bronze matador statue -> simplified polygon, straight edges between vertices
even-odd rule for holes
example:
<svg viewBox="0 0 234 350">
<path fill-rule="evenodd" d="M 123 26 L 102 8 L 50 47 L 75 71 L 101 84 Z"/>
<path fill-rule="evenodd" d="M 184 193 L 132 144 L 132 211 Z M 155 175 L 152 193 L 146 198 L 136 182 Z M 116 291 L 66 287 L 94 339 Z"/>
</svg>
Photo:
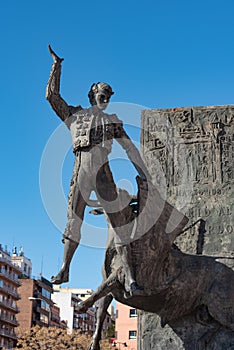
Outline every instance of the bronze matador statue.
<svg viewBox="0 0 234 350">
<path fill-rule="evenodd" d="M 124 230 L 124 225 L 127 224 L 129 203 L 124 203 L 120 200 L 119 191 L 116 187 L 108 161 L 108 156 L 112 148 L 113 139 L 116 139 L 125 150 L 129 158 L 137 170 L 140 177 L 146 180 L 150 177 L 138 151 L 123 128 L 122 121 L 117 116 L 104 113 L 111 97 L 114 93 L 108 84 L 101 82 L 92 85 L 88 95 L 91 104 L 90 108 L 85 109 L 80 106 L 75 107 L 68 105 L 60 95 L 60 87 L 61 63 L 64 59 L 58 57 L 49 45 L 49 50 L 54 62 L 51 71 L 46 91 L 46 97 L 55 112 L 70 130 L 72 138 L 75 161 L 68 200 L 68 221 L 63 235 L 64 251 L 63 263 L 61 269 L 57 275 L 52 277 L 51 283 L 56 284 L 60 284 L 69 280 L 69 266 L 75 251 L 79 244 L 81 235 L 80 230 L 84 215 L 84 211 L 92 191 L 95 191 L 99 203 L 103 207 L 117 237 L 116 243 Z M 129 289 L 132 294 L 137 294 L 142 288 L 138 286 L 133 275 L 129 253 L 122 240 L 121 249 L 121 256 L 123 260 L 123 266 L 127 272 Z"/>
</svg>

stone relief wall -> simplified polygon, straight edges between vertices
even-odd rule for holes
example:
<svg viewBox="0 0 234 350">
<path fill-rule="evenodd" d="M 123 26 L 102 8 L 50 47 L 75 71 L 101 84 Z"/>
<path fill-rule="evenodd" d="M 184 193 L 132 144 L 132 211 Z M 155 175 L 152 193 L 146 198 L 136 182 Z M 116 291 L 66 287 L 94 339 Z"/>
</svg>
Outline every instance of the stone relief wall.
<svg viewBox="0 0 234 350">
<path fill-rule="evenodd" d="M 181 250 L 186 253 L 206 255 L 216 257 L 218 261 L 234 269 L 234 198 L 233 194 L 234 164 L 234 106 L 199 107 L 155 110 L 146 110 L 142 112 L 142 133 L 141 138 L 142 154 L 152 177 L 153 182 L 158 188 L 165 199 L 188 216 L 190 220 L 184 231 L 178 238 L 176 243 Z M 156 314 L 141 313 L 139 317 L 139 340 L 138 349 L 142 350 L 199 349 L 234 349 L 234 334 L 224 329 L 217 330 L 210 340 L 207 336 L 210 327 L 212 327 L 212 321 L 206 320 L 207 325 L 202 324 L 202 319 L 210 316 L 203 313 L 200 320 L 196 320 L 194 315 L 175 321 L 174 325 L 161 327 L 159 318 Z"/>
</svg>

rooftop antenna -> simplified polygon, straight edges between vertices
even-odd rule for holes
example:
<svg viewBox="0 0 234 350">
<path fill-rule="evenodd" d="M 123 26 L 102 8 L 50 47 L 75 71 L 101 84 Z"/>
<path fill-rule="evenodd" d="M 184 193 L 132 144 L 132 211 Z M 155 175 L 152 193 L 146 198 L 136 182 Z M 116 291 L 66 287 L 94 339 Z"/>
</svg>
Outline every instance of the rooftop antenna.
<svg viewBox="0 0 234 350">
<path fill-rule="evenodd" d="M 42 254 L 41 263 L 41 277 L 43 274 L 43 256 Z"/>
<path fill-rule="evenodd" d="M 20 256 L 24 256 L 24 250 L 22 245 L 20 248 L 19 254 Z"/>
<path fill-rule="evenodd" d="M 12 245 L 13 249 L 12 250 L 14 251 L 16 249 L 14 240 L 14 236 L 12 239 Z"/>
<path fill-rule="evenodd" d="M 12 251 L 13 255 L 13 256 L 17 256 L 17 248 L 18 247 L 14 246 Z"/>
</svg>

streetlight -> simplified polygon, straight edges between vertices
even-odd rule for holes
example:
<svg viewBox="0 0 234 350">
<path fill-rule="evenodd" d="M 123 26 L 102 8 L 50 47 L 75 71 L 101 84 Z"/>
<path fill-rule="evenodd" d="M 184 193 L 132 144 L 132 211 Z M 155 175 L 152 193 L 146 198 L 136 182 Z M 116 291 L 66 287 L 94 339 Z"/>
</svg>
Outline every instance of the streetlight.
<svg viewBox="0 0 234 350">
<path fill-rule="evenodd" d="M 43 299 L 35 297 L 29 297 L 27 298 L 31 301 L 38 300 L 43 301 Z"/>
</svg>

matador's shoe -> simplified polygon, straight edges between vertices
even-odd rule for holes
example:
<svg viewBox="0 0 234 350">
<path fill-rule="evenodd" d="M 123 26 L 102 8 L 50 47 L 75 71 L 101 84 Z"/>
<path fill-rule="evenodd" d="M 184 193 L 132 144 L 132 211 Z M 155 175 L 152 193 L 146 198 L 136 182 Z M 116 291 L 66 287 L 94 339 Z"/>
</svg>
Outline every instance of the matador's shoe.
<svg viewBox="0 0 234 350">
<path fill-rule="evenodd" d="M 126 299 L 128 299 L 135 296 L 145 296 L 143 287 L 140 286 L 136 283 L 138 282 L 134 282 L 130 284 L 130 289 L 129 291 L 124 293 L 125 300 Z"/>
<path fill-rule="evenodd" d="M 65 283 L 69 281 L 69 270 L 65 270 L 61 269 L 59 273 L 56 276 L 52 276 L 51 279 L 51 283 L 54 284 L 60 284 Z"/>
<path fill-rule="evenodd" d="M 130 295 L 133 296 L 142 296 L 144 295 L 144 291 L 143 287 L 140 286 L 136 283 L 138 282 L 133 282 L 132 284 L 131 282 L 130 289 Z"/>
</svg>

